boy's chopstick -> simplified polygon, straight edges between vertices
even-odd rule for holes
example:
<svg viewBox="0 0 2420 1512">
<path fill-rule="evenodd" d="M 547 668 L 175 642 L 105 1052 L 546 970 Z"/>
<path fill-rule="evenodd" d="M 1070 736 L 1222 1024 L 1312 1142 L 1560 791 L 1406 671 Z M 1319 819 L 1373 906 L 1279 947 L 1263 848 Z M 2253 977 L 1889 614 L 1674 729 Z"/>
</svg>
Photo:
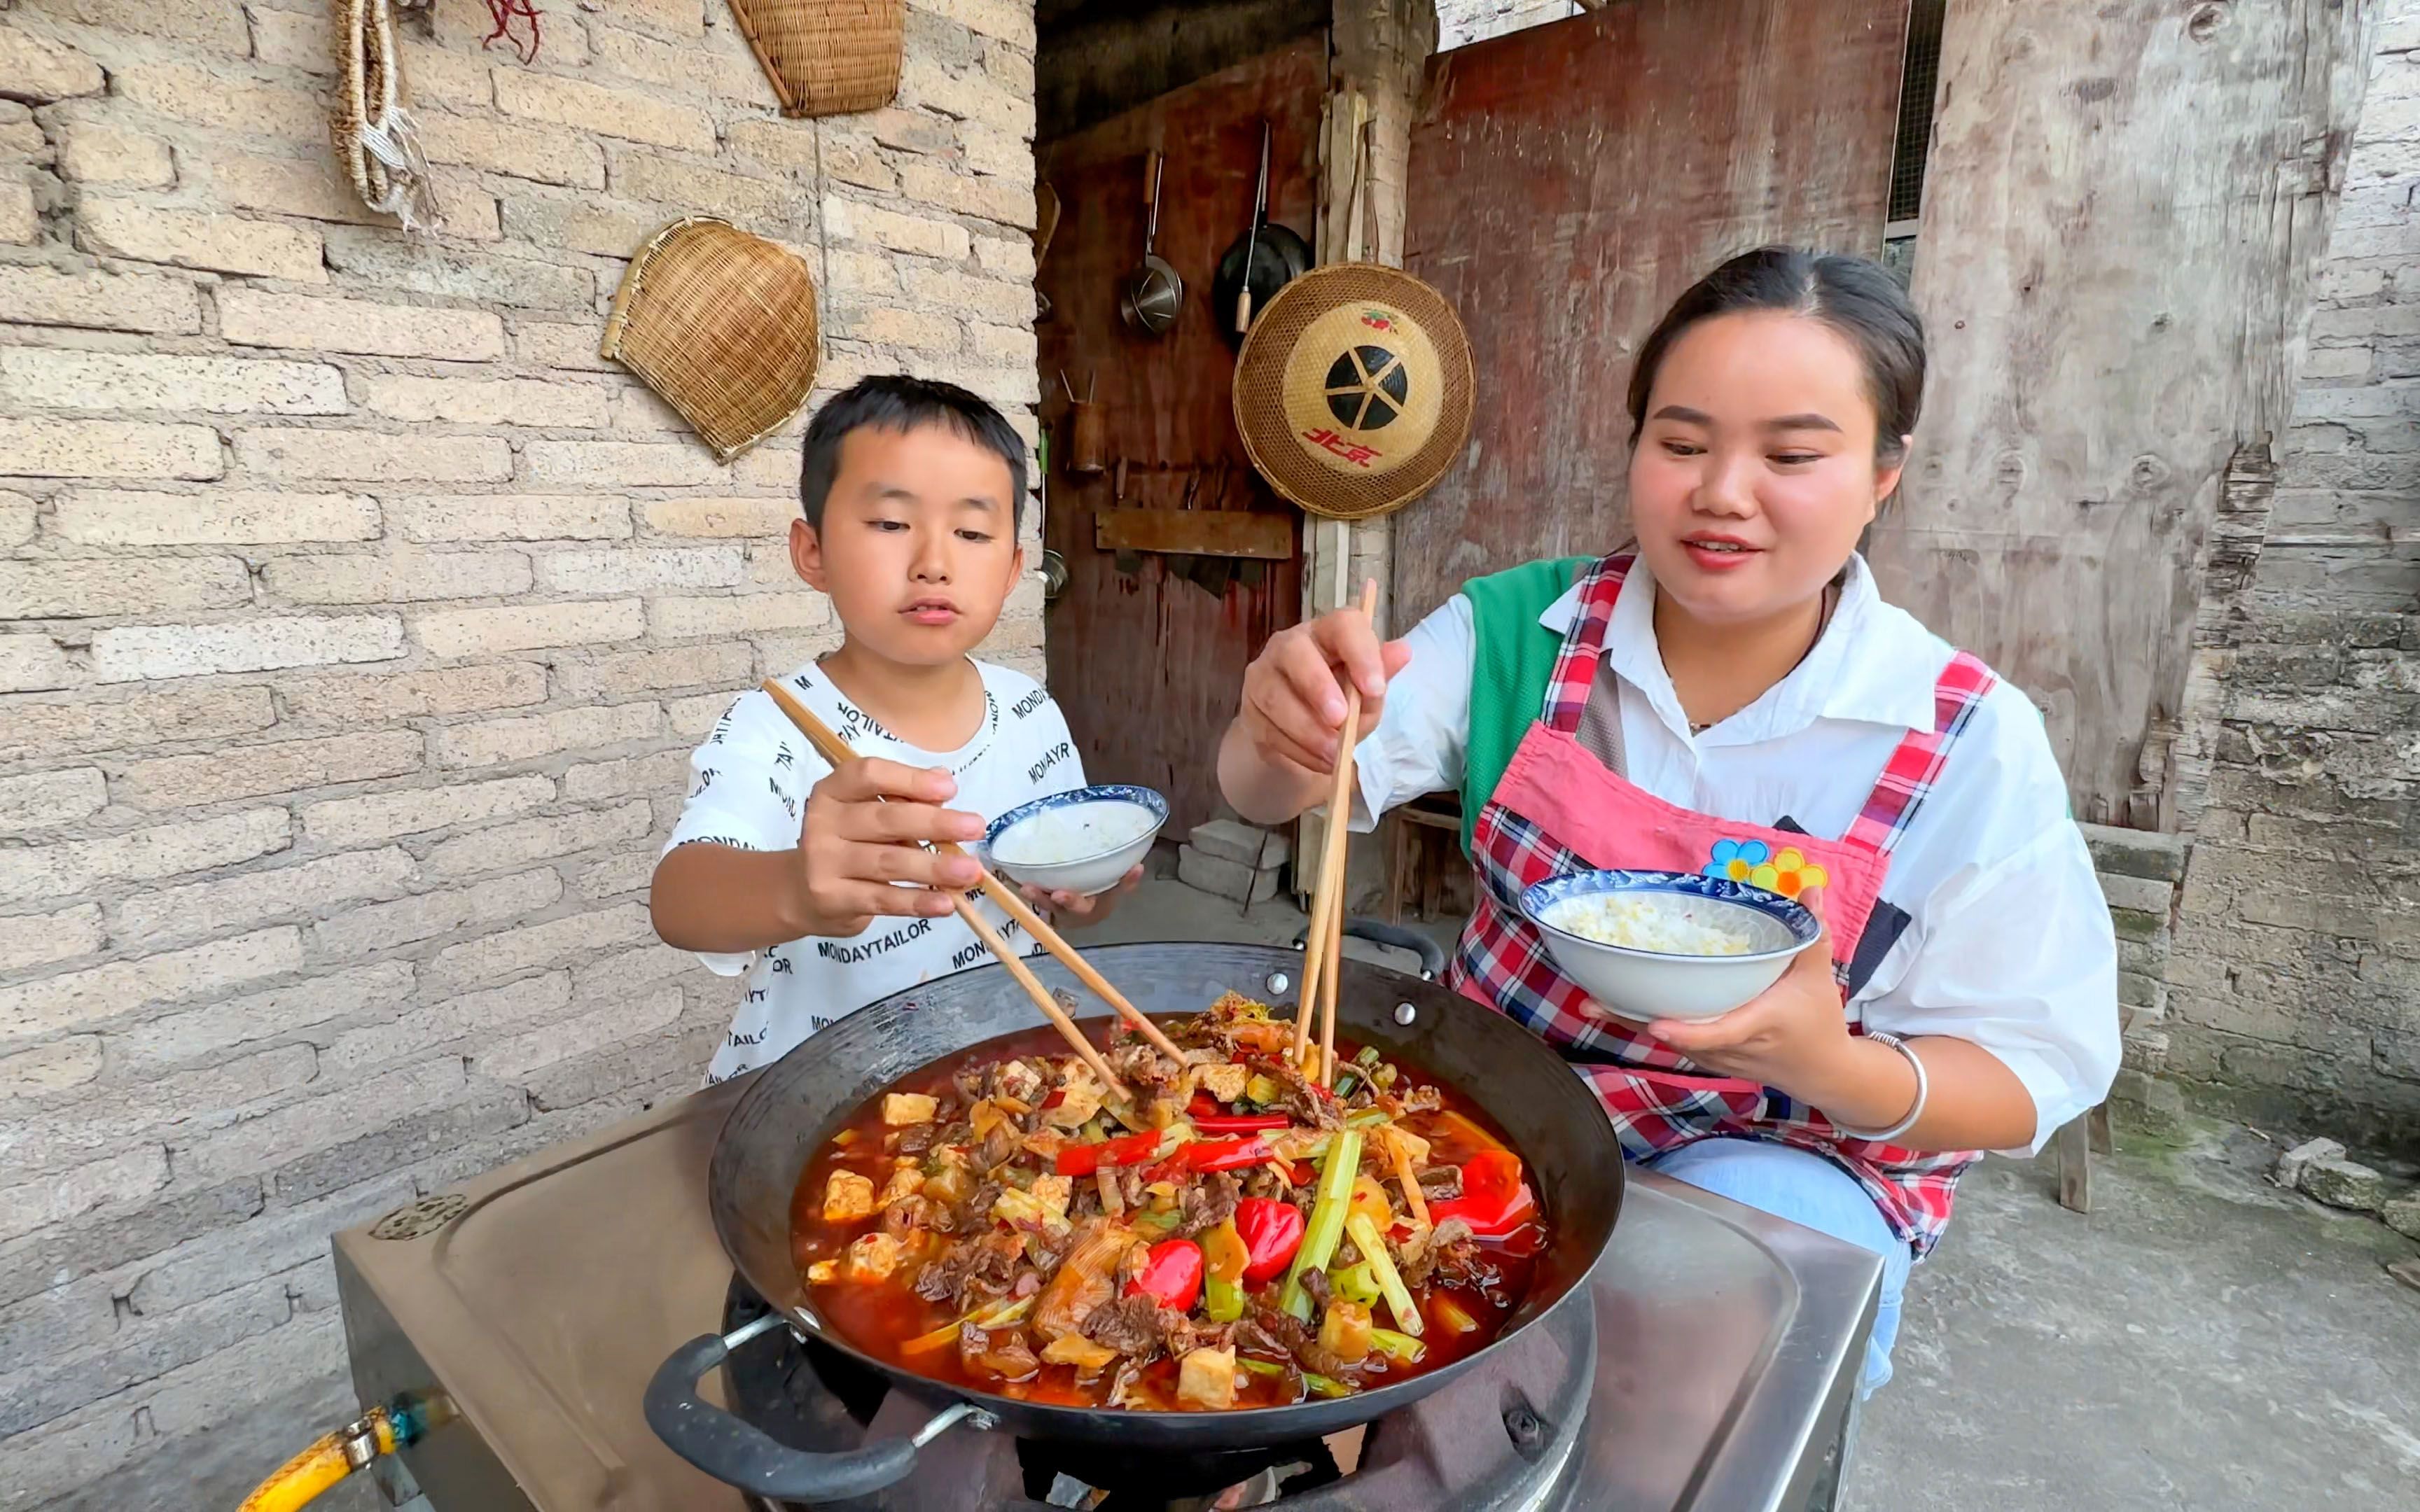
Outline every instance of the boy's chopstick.
<svg viewBox="0 0 2420 1512">
<path fill-rule="evenodd" d="M 1168 1037 L 1109 983 L 1012 889 L 978 863 L 979 886 L 1022 928 L 1076 975 L 1086 987 L 1106 1001 L 1160 1053 L 1183 1065 L 1185 1056 Z M 1022 962 L 972 909 L 964 894 L 952 894 L 957 910 L 979 938 L 999 956 L 1048 1015 L 1075 1039 L 1082 1038 Z M 761 685 L 783 713 L 834 767 L 858 757 L 834 733 L 773 678 Z M 1096 1057 L 1087 1055 L 1094 1069 L 1125 1099 L 1125 1093 Z M 946 841 L 933 847 L 944 856 L 968 856 L 964 849 Z"/>
<path fill-rule="evenodd" d="M 1304 978 L 1297 1013 L 1294 1049 L 1297 1065 L 1309 1058 L 1311 1009 L 1315 998 L 1324 1006 L 1321 1032 L 1322 1057 L 1314 1071 L 1324 1087 L 1332 1083 L 1334 1017 L 1340 964 L 1349 795 L 1352 790 L 1354 739 L 1358 723 L 1361 697 L 1357 684 L 1346 688 L 1346 711 L 1328 803 L 1326 836 L 1306 943 Z M 1365 583 L 1358 607 L 1365 619 L 1374 614 L 1376 584 L 1373 579 Z"/>
</svg>

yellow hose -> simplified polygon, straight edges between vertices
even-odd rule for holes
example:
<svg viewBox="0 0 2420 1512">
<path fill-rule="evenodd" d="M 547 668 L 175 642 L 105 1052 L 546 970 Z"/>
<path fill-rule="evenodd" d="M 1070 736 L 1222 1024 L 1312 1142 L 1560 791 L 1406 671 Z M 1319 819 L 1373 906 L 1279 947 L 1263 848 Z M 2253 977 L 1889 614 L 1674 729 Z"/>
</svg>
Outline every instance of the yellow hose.
<svg viewBox="0 0 2420 1512">
<path fill-rule="evenodd" d="M 385 1408 L 374 1408 L 357 1422 L 321 1436 L 270 1476 L 241 1504 L 239 1512 L 296 1512 L 380 1454 L 392 1453 L 397 1445 L 396 1432 Z"/>
</svg>

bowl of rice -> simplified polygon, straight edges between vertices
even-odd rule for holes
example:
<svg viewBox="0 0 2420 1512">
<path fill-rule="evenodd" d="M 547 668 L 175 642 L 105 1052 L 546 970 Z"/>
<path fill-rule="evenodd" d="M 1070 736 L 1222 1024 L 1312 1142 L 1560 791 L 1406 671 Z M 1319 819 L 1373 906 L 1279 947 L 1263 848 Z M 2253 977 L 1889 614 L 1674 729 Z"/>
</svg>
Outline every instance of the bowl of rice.
<svg viewBox="0 0 2420 1512">
<path fill-rule="evenodd" d="M 1091 896 L 1111 889 L 1147 855 L 1170 814 L 1164 796 L 1145 787 L 1107 783 L 1047 795 L 1004 812 L 988 825 L 983 848 L 987 866 L 1015 881 L 1048 891 Z"/>
<path fill-rule="evenodd" d="M 1778 980 L 1793 957 L 1821 938 L 1821 927 L 1807 908 L 1777 894 L 1730 880 L 1673 872 L 1615 870 L 1558 876 L 1534 885 L 1521 894 L 1521 911 L 1539 930 L 1557 965 L 1608 1013 L 1629 1020 L 1702 1020 L 1718 1016 L 1752 999 Z"/>
</svg>

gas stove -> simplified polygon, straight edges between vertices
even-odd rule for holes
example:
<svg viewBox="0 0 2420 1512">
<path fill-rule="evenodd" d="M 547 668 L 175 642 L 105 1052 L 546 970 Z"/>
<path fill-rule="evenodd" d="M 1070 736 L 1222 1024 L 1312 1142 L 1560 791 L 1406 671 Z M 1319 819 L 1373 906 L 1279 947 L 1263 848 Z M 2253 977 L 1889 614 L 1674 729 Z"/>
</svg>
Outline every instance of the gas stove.
<svg viewBox="0 0 2420 1512">
<path fill-rule="evenodd" d="M 1871 1319 L 1881 1261 L 1867 1252 L 1649 1173 L 1633 1173 L 1617 1233 L 1590 1284 L 1450 1385 L 1352 1434 L 1194 1459 L 1041 1445 L 962 1426 L 927 1444 L 907 1481 L 845 1505 L 849 1512 L 939 1512 L 1058 1507 L 1139 1512 L 1269 1506 L 1280 1512 L 1373 1512 L 1432 1507 L 1484 1512 L 1611 1512 L 1616 1509 L 1797 1512 L 1826 1476 Z M 335 1257 L 353 1373 L 363 1404 L 442 1397 L 441 1427 L 380 1470 L 391 1499 L 424 1493 L 434 1512 L 789 1512 L 703 1475 L 674 1455 L 643 1421 L 642 1389 L 667 1353 L 702 1332 L 739 1330 L 767 1310 L 736 1278 L 708 1221 L 705 1170 L 715 1137 L 745 1078 L 690 1096 L 336 1237 Z M 776 1325 L 740 1348 L 701 1391 L 794 1447 L 830 1451 L 913 1433 L 930 1413 L 836 1352 Z"/>
</svg>

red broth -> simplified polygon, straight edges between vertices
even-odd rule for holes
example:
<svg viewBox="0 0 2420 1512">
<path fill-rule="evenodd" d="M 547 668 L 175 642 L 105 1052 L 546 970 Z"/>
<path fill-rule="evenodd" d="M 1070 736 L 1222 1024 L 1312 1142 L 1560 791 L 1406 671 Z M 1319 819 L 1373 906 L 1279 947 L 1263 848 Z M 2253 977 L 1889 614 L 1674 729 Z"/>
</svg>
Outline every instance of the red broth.
<svg viewBox="0 0 2420 1512">
<path fill-rule="evenodd" d="M 900 1369 L 962 1388 L 1047 1404 L 1094 1408 L 1106 1406 L 1114 1371 L 1079 1382 L 1073 1365 L 1044 1365 L 1035 1376 L 1018 1382 L 965 1370 L 954 1346 L 907 1355 L 901 1346 L 941 1328 L 960 1316 L 951 1303 L 928 1303 L 910 1289 L 916 1267 L 909 1260 L 881 1283 L 837 1281 L 805 1287 L 817 1311 L 838 1335 L 865 1353 Z M 1011 1057 L 1063 1057 L 1066 1042 L 1047 1026 L 997 1038 L 917 1070 L 867 1100 L 808 1161 L 794 1193 L 791 1213 L 793 1260 L 803 1279 L 812 1262 L 839 1257 L 853 1238 L 879 1226 L 876 1219 L 830 1224 L 822 1217 L 821 1197 L 834 1170 L 855 1170 L 881 1188 L 891 1173 L 896 1134 L 881 1120 L 882 1097 L 892 1092 L 927 1092 L 948 1103 L 956 1098 L 952 1076 L 965 1066 L 985 1067 Z M 1413 1290 L 1423 1315 L 1425 1353 L 1416 1365 L 1382 1364 L 1374 1354 L 1360 1374 L 1363 1390 L 1433 1371 L 1479 1350 L 1494 1340 L 1528 1288 L 1534 1256 L 1544 1244 L 1544 1226 L 1532 1225 L 1505 1244 L 1481 1244 L 1500 1281 L 1491 1292 L 1429 1283 Z M 1400 1074 L 1394 1092 L 1434 1085 L 1444 1100 L 1439 1111 L 1403 1115 L 1398 1123 L 1431 1143 L 1430 1165 L 1459 1165 L 1486 1148 L 1512 1148 L 1481 1110 L 1401 1057 L 1392 1057 Z M 1178 1363 L 1162 1350 L 1128 1395 L 1155 1410 L 1198 1410 L 1176 1403 Z M 1244 1372 L 1234 1410 L 1287 1405 L 1298 1399 L 1288 1378 Z M 1477 1326 L 1460 1333 L 1440 1320 L 1439 1302 L 1449 1301 Z M 1282 1277 L 1247 1291 L 1250 1302 L 1275 1306 Z M 1338 1064 L 1343 1068 L 1359 1047 L 1338 1040 Z M 1376 1310 L 1381 1327 L 1394 1321 L 1382 1304 Z M 1550 1205 L 1549 1194 L 1540 1191 L 1542 1211 Z"/>
</svg>

